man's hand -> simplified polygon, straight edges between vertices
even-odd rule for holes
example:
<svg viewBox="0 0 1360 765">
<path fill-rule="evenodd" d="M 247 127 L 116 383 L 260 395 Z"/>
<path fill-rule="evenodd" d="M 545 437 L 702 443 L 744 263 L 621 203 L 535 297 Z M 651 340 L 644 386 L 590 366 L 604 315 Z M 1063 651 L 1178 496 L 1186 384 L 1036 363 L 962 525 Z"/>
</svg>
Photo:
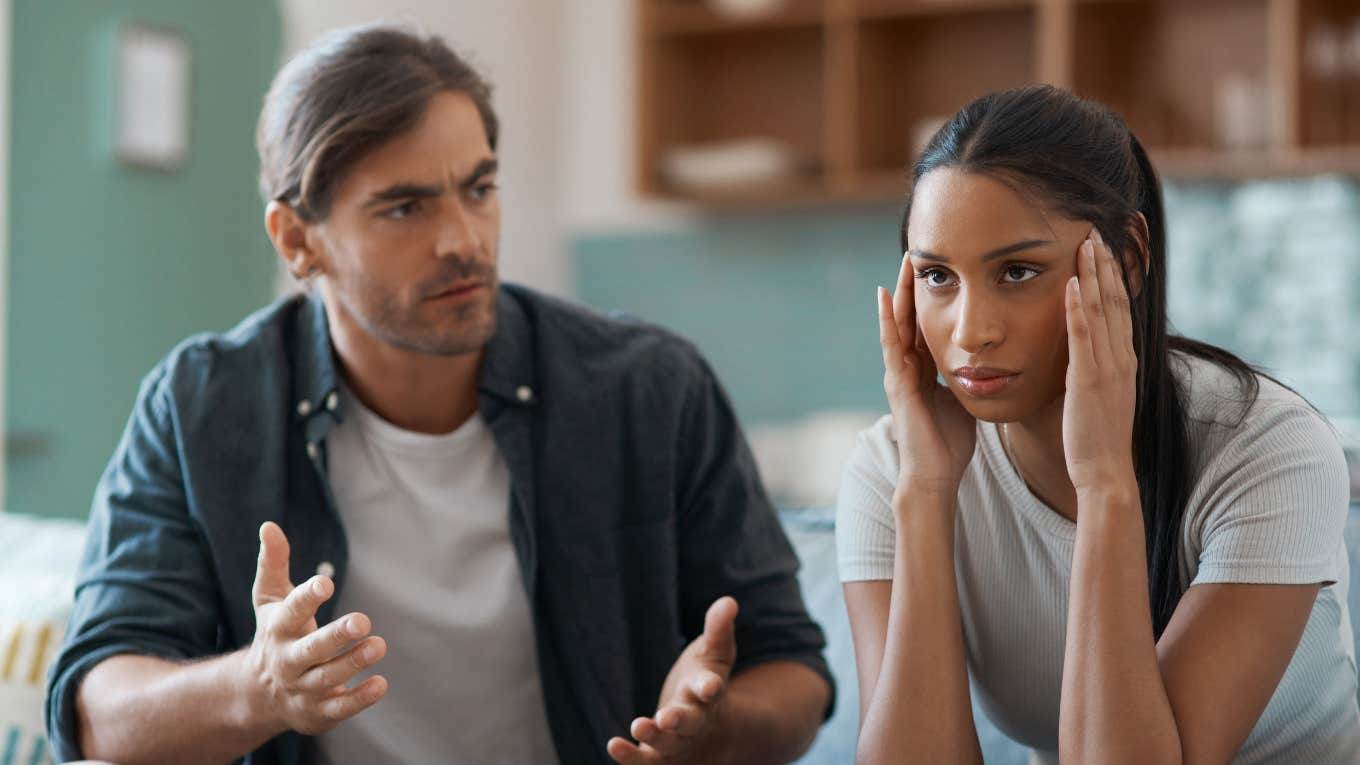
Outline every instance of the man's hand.
<svg viewBox="0 0 1360 765">
<path fill-rule="evenodd" d="M 289 544 L 282 530 L 271 521 L 260 527 L 261 547 L 252 595 L 258 630 L 246 654 L 256 711 L 280 729 L 311 735 L 325 732 L 377 702 L 387 693 L 387 679 L 377 674 L 351 689 L 345 684 L 385 655 L 387 646 L 382 638 L 370 635 L 371 619 L 360 613 L 349 614 L 319 630 L 315 617 L 318 607 L 332 596 L 335 587 L 328 577 L 318 575 L 294 588 L 288 574 Z"/>
<path fill-rule="evenodd" d="M 612 738 L 607 745 L 608 754 L 621 765 L 664 765 L 708 762 L 719 743 L 720 723 L 723 713 L 725 692 L 736 655 L 734 623 L 738 610 L 736 600 L 724 596 L 713 603 L 706 614 L 704 632 L 684 650 L 668 675 L 663 687 L 657 711 L 653 717 L 640 717 L 633 721 L 630 731 L 638 744 L 621 737 Z"/>
</svg>

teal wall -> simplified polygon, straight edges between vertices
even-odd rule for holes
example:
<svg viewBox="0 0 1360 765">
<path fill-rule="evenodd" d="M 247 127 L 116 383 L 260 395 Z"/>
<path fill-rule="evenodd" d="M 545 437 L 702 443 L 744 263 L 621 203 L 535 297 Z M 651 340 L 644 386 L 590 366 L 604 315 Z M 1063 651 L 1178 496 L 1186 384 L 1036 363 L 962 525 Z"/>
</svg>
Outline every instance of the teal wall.
<svg viewBox="0 0 1360 765">
<path fill-rule="evenodd" d="M 571 248 L 576 296 L 600 308 L 618 309 L 667 326 L 696 342 L 718 373 L 744 420 L 751 422 L 782 420 L 825 408 L 883 409 L 881 353 L 877 340 L 875 286 L 893 287 L 900 262 L 896 232 L 900 211 L 887 209 L 771 214 L 713 219 L 694 227 L 675 231 L 596 234 L 574 238 Z"/>
<path fill-rule="evenodd" d="M 276 0 L 13 0 L 11 87 L 10 264 L 8 305 L 7 428 L 13 447 L 8 457 L 6 510 L 83 518 L 93 489 L 120 435 L 142 376 L 180 339 L 196 331 L 225 329 L 272 296 L 273 255 L 262 229 L 262 209 L 255 188 L 254 121 L 281 51 L 281 22 Z M 183 167 L 170 174 L 119 167 L 106 150 L 112 29 L 125 18 L 173 27 L 186 34 L 192 48 L 191 154 Z"/>
</svg>

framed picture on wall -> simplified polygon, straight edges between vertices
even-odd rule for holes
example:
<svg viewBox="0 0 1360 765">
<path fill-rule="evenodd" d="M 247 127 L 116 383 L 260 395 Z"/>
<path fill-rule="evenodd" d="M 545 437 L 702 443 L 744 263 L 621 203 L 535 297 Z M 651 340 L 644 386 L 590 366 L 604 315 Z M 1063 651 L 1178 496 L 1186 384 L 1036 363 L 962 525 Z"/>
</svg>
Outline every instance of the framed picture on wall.
<svg viewBox="0 0 1360 765">
<path fill-rule="evenodd" d="M 119 25 L 115 36 L 113 69 L 114 81 L 113 147 L 115 156 L 121 164 L 165 171 L 179 170 L 187 160 L 190 143 L 191 80 L 192 50 L 188 36 L 181 31 L 165 26 L 139 21 L 128 21 Z"/>
</svg>

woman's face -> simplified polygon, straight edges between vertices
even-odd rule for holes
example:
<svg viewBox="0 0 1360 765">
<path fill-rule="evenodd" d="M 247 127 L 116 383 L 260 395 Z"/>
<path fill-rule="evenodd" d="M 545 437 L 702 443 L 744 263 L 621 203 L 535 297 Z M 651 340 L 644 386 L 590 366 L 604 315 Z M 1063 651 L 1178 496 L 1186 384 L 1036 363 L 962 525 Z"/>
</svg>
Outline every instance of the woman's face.
<svg viewBox="0 0 1360 765">
<path fill-rule="evenodd" d="M 982 421 L 1003 422 L 1025 419 L 1058 400 L 1063 395 L 1067 358 L 1067 338 L 1064 297 L 1066 281 L 1075 274 L 1078 248 L 1090 232 L 1092 223 L 1060 218 L 1005 183 L 987 175 L 943 168 L 928 172 L 916 186 L 908 226 L 908 242 L 914 276 L 917 321 L 939 371 L 966 410 Z"/>
</svg>

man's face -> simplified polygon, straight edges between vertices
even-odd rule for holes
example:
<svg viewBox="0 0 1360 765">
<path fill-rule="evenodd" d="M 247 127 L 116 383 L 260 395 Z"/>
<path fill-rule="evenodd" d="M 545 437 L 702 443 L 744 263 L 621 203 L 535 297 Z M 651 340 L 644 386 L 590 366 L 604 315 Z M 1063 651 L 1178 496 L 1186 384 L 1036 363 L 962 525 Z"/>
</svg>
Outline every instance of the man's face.
<svg viewBox="0 0 1360 765">
<path fill-rule="evenodd" d="M 1067 335 L 1064 296 L 1067 280 L 1076 273 L 1076 255 L 1092 224 L 1063 218 L 1047 212 L 1007 184 L 986 175 L 938 168 L 926 174 L 916 188 L 908 225 L 908 242 L 916 278 L 914 291 L 917 320 L 934 361 L 951 390 L 972 415 L 984 421 L 1003 422 L 1023 419 L 1062 399 L 1067 361 Z M 994 379 L 978 383 L 978 375 Z"/>
<path fill-rule="evenodd" d="M 408 131 L 362 157 L 336 185 L 329 217 L 308 231 L 323 279 L 321 285 L 329 310 L 343 312 L 372 337 L 391 346 L 420 353 L 446 356 L 478 352 L 494 332 L 500 209 L 496 186 L 497 162 L 475 103 L 464 94 L 444 91 L 432 98 L 420 120 Z"/>
</svg>

